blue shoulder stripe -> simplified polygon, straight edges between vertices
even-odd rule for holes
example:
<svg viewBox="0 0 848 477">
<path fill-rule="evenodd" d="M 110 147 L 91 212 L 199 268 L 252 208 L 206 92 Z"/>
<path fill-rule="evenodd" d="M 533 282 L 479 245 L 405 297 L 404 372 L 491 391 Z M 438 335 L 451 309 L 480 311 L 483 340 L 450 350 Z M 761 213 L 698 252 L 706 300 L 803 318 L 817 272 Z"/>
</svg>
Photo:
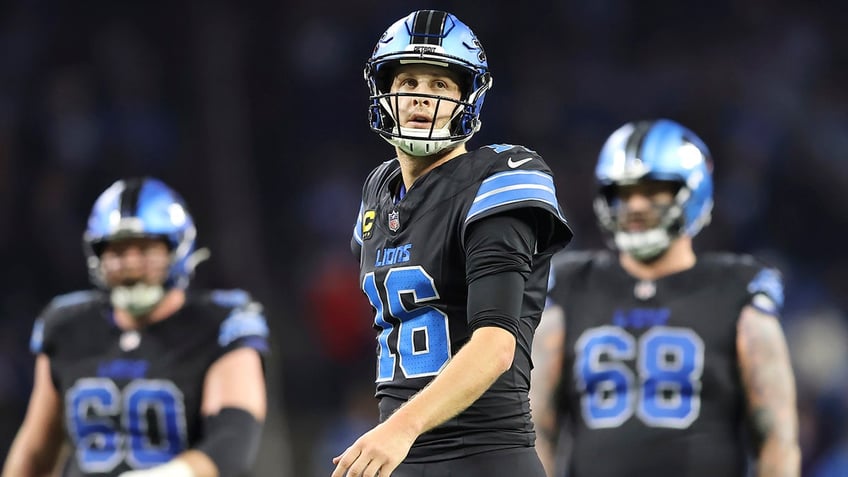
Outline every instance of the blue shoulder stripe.
<svg viewBox="0 0 848 477">
<path fill-rule="evenodd" d="M 747 290 L 753 298 L 751 304 L 762 311 L 773 314 L 778 314 L 784 305 L 784 287 L 781 275 L 776 269 L 764 268 L 758 272 L 756 276 L 749 282 Z M 766 301 L 763 296 L 769 298 Z"/>
<path fill-rule="evenodd" d="M 265 318 L 260 311 L 249 306 L 245 308 L 234 310 L 229 317 L 224 320 L 220 327 L 218 342 L 221 347 L 226 347 L 237 340 L 247 338 L 259 338 L 263 340 L 267 339 L 269 335 L 269 330 Z"/>
<path fill-rule="evenodd" d="M 50 307 L 55 308 L 61 308 L 73 306 L 84 303 L 92 298 L 92 292 L 88 290 L 83 290 L 55 296 L 50 303 Z"/>
<path fill-rule="evenodd" d="M 211 297 L 212 301 L 216 304 L 223 307 L 235 308 L 244 306 L 250 304 L 250 295 L 245 290 L 237 289 L 232 289 L 228 290 L 212 290 Z"/>
<path fill-rule="evenodd" d="M 30 351 L 34 354 L 41 353 L 43 346 L 44 320 L 40 318 L 35 321 L 32 332 L 29 345 L 30 345 Z"/>
<path fill-rule="evenodd" d="M 361 245 L 363 244 L 361 233 L 362 227 L 362 218 L 364 210 L 364 204 L 361 202 L 357 219 L 353 232 L 353 236 L 357 243 Z"/>
<path fill-rule="evenodd" d="M 493 175 L 482 182 L 465 220 L 466 224 L 476 216 L 494 208 L 519 202 L 541 202 L 547 205 L 555 211 L 560 219 L 565 222 L 565 218 L 559 209 L 553 179 L 551 175 L 538 171 L 505 171 Z"/>
</svg>

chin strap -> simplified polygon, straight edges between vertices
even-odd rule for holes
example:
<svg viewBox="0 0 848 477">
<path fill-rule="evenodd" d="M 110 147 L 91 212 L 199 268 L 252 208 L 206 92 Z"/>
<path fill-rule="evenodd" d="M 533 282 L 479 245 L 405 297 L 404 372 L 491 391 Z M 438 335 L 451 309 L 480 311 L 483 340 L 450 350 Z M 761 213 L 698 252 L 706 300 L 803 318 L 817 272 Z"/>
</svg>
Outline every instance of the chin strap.
<svg viewBox="0 0 848 477">
<path fill-rule="evenodd" d="M 417 157 L 430 156 L 456 146 L 464 142 L 469 138 L 464 138 L 460 140 L 454 139 L 447 139 L 448 133 L 446 128 L 433 131 L 432 135 L 429 134 L 429 130 L 420 130 L 408 128 L 401 128 L 403 137 L 384 137 L 389 143 L 397 147 L 409 155 Z M 411 136 L 421 134 L 423 131 L 425 138 L 417 139 L 412 138 Z M 444 133 L 444 139 L 438 139 L 443 135 L 440 133 Z"/>
</svg>

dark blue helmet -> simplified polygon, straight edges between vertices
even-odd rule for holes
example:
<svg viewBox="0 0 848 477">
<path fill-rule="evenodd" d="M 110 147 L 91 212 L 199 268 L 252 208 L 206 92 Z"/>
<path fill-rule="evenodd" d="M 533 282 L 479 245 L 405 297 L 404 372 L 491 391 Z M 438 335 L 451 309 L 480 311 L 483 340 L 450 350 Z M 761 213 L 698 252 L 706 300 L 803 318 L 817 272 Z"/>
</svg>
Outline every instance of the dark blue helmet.
<svg viewBox="0 0 848 477">
<path fill-rule="evenodd" d="M 480 114 L 486 91 L 493 85 L 486 56 L 479 41 L 472 30 L 451 13 L 432 10 L 420 10 L 412 13 L 394 23 L 382 35 L 365 67 L 364 74 L 370 93 L 370 108 L 369 112 L 371 128 L 389 142 L 412 155 L 429 155 L 469 139 L 481 127 Z M 440 97 L 440 107 L 455 107 L 450 124 L 444 129 L 430 131 L 402 128 L 397 123 L 397 94 L 389 94 L 396 66 L 413 63 L 421 63 L 441 66 L 449 69 L 459 76 L 462 95 L 460 101 Z"/>
<path fill-rule="evenodd" d="M 134 178 L 115 182 L 98 197 L 92 209 L 83 238 L 84 248 L 92 281 L 99 286 L 104 286 L 99 256 L 107 242 L 128 238 L 160 238 L 166 241 L 171 251 L 171 263 L 165 287 L 187 287 L 197 262 L 191 258 L 195 248 L 196 231 L 193 220 L 182 198 L 161 181 L 151 178 Z"/>
<path fill-rule="evenodd" d="M 712 162 L 710 152 L 702 140 L 694 133 L 679 123 L 666 119 L 627 123 L 612 133 L 606 141 L 600 153 L 596 169 L 596 178 L 602 193 L 595 202 L 595 209 L 602 226 L 612 234 L 621 234 L 610 208 L 609 187 L 634 184 L 644 180 L 670 181 L 679 185 L 674 206 L 669 209 L 660 224 L 672 236 L 683 234 L 694 237 L 710 220 L 713 203 Z"/>
</svg>

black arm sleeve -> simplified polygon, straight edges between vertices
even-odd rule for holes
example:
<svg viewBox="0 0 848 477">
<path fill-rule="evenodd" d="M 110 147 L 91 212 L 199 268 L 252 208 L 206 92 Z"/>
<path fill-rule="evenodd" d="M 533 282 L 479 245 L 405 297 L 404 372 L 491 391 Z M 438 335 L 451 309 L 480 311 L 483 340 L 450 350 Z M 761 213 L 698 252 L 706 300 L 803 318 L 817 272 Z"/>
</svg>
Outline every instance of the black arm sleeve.
<svg viewBox="0 0 848 477">
<path fill-rule="evenodd" d="M 204 453 L 215 463 L 220 477 L 237 477 L 243 475 L 251 469 L 258 453 L 263 425 L 248 412 L 240 408 L 224 407 L 217 415 L 205 417 L 204 426 L 205 437 L 194 448 Z"/>
<path fill-rule="evenodd" d="M 514 335 L 518 335 L 518 327 L 526 280 L 530 272 L 536 243 L 534 219 L 531 211 L 517 210 L 485 218 L 470 225 L 466 235 L 466 273 L 468 284 L 468 302 L 467 309 L 469 324 L 472 330 L 486 326 L 495 326 L 505 329 Z"/>
</svg>

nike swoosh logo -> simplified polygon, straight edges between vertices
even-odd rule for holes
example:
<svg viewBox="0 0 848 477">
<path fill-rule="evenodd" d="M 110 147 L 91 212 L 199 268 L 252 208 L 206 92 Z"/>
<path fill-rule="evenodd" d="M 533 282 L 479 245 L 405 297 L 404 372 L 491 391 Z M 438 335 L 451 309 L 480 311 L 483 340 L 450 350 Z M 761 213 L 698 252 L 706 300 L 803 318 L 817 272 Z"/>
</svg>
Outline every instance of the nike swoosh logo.
<svg viewBox="0 0 848 477">
<path fill-rule="evenodd" d="M 527 158 L 517 161 L 512 161 L 514 160 L 510 157 L 507 162 L 507 165 L 511 168 L 516 168 L 532 160 L 534 159 L 531 157 Z"/>
</svg>

